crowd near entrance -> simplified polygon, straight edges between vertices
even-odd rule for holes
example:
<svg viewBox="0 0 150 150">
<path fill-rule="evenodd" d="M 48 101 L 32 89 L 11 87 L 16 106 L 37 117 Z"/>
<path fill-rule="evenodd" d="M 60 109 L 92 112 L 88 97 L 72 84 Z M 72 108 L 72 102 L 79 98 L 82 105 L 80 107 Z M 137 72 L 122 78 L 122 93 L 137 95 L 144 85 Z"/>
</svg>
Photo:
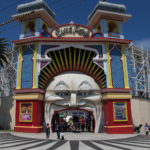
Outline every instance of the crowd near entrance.
<svg viewBox="0 0 150 150">
<path fill-rule="evenodd" d="M 95 124 L 95 122 L 94 117 L 92 112 L 84 110 L 76 109 L 78 110 L 67 110 L 55 111 L 52 119 L 52 131 L 55 132 L 56 130 L 56 124 L 59 124 L 60 128 L 65 132 L 94 132 Z"/>
</svg>

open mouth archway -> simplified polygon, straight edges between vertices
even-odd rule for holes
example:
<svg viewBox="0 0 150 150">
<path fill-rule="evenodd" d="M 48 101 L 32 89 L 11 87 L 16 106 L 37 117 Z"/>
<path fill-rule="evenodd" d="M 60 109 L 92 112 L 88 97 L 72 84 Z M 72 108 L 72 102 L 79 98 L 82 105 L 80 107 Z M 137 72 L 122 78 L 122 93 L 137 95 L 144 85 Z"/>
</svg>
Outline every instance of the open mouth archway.
<svg viewBox="0 0 150 150">
<path fill-rule="evenodd" d="M 95 128 L 95 119 L 93 115 L 93 113 L 92 111 L 88 111 L 84 109 L 75 108 L 73 109 L 65 109 L 57 111 L 55 111 L 52 118 L 51 126 L 53 133 L 55 130 L 55 125 L 57 121 L 58 123 L 63 125 L 64 127 L 64 132 L 94 132 Z"/>
<path fill-rule="evenodd" d="M 103 69 L 95 63 L 94 64 L 93 59 L 96 55 L 96 52 L 87 50 L 70 47 L 71 48 L 67 48 L 53 51 L 50 51 L 46 54 L 51 58 L 51 62 L 45 67 L 41 71 L 39 78 L 39 85 L 41 89 L 46 89 L 45 100 L 45 120 L 51 124 L 54 124 L 52 117 L 58 111 L 65 109 L 67 109 L 69 114 L 69 109 L 77 110 L 82 109 L 89 111 L 93 113 L 93 115 L 89 115 L 90 118 L 95 118 L 96 122 L 92 123 L 95 125 L 88 124 L 92 129 L 87 131 L 98 132 L 100 125 L 100 121 L 103 115 L 102 111 L 102 101 L 101 97 L 100 90 L 106 87 L 106 77 Z M 72 111 L 72 116 L 73 118 L 74 113 Z M 84 118 L 78 117 L 76 118 L 80 119 Z M 85 121 L 85 116 L 84 121 Z"/>
</svg>

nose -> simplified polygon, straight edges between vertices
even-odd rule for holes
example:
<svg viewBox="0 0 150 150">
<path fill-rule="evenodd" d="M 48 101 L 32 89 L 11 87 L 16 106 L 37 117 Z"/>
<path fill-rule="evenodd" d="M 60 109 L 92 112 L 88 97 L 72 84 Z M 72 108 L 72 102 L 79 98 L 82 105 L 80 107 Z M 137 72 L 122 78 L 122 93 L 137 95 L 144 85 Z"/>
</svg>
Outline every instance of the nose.
<svg viewBox="0 0 150 150">
<path fill-rule="evenodd" d="M 76 93 L 71 93 L 70 106 L 71 107 L 77 107 L 77 97 Z"/>
</svg>

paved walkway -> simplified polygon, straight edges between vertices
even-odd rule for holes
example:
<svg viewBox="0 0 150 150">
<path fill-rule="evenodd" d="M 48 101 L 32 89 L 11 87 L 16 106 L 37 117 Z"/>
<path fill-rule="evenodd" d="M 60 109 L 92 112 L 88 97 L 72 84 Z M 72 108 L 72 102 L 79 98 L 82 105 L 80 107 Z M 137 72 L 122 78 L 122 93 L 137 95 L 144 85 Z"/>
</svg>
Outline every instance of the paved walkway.
<svg viewBox="0 0 150 150">
<path fill-rule="evenodd" d="M 125 138 L 134 137 L 138 134 L 114 134 L 98 133 L 98 134 L 83 132 L 79 133 L 73 132 L 75 133 L 69 132 L 65 132 L 64 135 L 65 135 L 65 139 L 68 140 L 105 140 L 116 139 Z M 23 133 L 15 132 L 11 132 L 11 134 L 16 136 L 29 138 L 40 139 L 45 139 L 46 135 L 45 133 Z M 56 140 L 57 138 L 56 133 L 51 133 L 50 138 L 51 139 Z"/>
<path fill-rule="evenodd" d="M 0 133 L 0 150 L 150 150 L 150 140 L 146 140 L 144 135 L 138 135 L 134 134 L 130 135 L 119 135 L 101 134 L 81 133 L 65 133 L 65 140 L 56 140 L 56 134 L 52 134 L 51 136 L 51 140 L 46 141 L 45 138 L 45 134 L 43 133 L 37 134 L 17 133 Z"/>
</svg>

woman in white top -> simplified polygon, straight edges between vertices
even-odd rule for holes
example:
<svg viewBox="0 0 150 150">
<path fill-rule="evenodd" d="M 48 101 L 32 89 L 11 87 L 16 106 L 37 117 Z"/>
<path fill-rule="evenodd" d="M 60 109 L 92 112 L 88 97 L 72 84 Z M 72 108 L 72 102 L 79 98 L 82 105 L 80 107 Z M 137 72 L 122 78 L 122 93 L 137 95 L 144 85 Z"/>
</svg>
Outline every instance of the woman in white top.
<svg viewBox="0 0 150 150">
<path fill-rule="evenodd" d="M 146 122 L 145 126 L 146 138 L 149 139 L 149 127 L 147 123 Z"/>
</svg>

